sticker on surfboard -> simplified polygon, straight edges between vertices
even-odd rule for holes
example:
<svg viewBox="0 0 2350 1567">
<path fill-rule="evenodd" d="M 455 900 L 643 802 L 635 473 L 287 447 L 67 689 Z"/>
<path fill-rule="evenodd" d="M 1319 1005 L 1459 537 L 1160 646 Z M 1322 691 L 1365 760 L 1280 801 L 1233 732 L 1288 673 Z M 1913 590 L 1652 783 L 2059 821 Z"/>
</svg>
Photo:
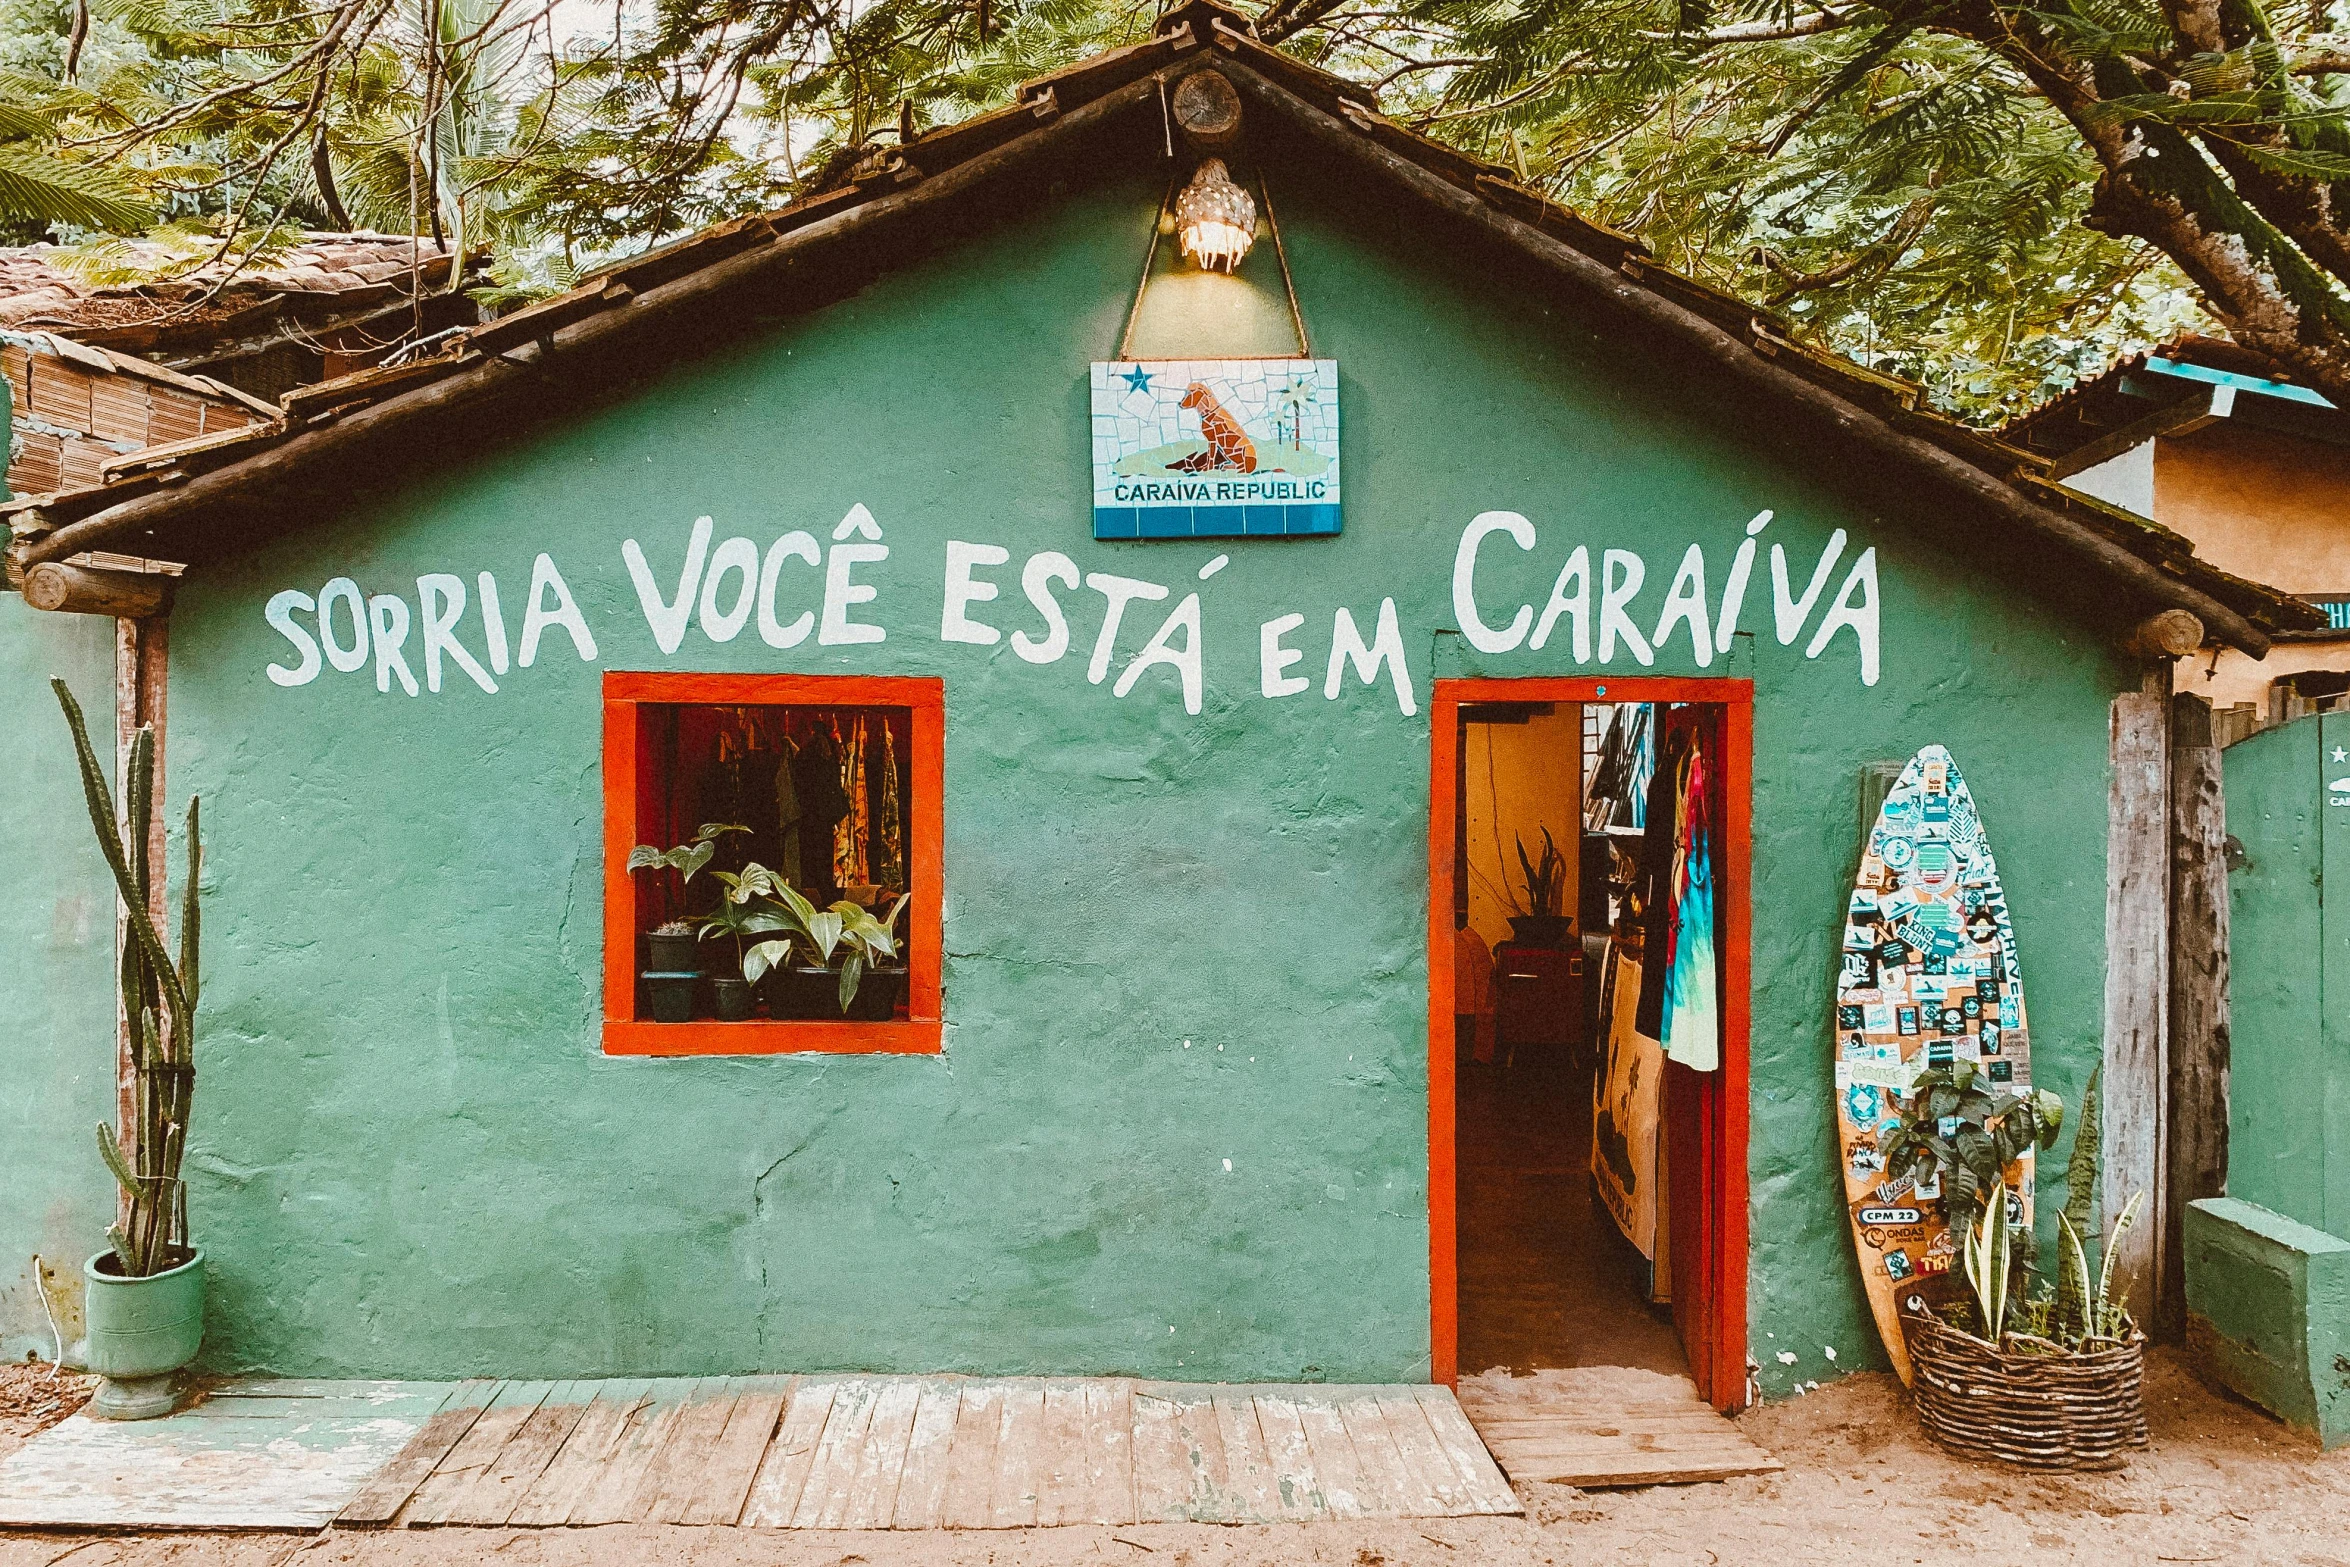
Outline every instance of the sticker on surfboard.
<svg viewBox="0 0 2350 1567">
<path fill-rule="evenodd" d="M 1912 1295 L 1937 1304 L 1961 1288 L 1956 1237 L 1950 1231 L 1937 1179 L 1924 1187 L 1885 1170 L 1880 1145 L 1899 1126 L 1903 1100 L 1924 1070 L 1961 1061 L 1972 1062 L 1986 1087 L 2021 1094 L 2030 1087 L 2029 1047 L 2022 978 L 2007 904 L 1989 841 L 1970 792 L 1945 747 L 1929 744 L 1905 765 L 1871 827 L 1850 899 L 1838 959 L 1834 1039 L 1839 1161 L 1848 1216 L 1869 1303 L 1889 1358 L 1906 1384 L 1912 1374 L 1898 1315 Z M 2030 1150 L 2009 1169 L 2012 1219 L 2029 1224 L 2034 1192 Z"/>
</svg>

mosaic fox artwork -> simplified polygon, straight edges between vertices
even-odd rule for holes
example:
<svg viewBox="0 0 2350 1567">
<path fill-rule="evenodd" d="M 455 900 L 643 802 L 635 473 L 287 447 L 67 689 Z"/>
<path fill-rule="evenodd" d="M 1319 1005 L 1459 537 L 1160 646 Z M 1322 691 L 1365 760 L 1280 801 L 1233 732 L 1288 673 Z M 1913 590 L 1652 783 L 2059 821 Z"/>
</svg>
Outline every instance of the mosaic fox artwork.
<svg viewBox="0 0 2350 1567">
<path fill-rule="evenodd" d="M 1208 443 L 1207 450 L 1168 465 L 1184 472 L 1227 471 L 1253 474 L 1257 468 L 1256 448 L 1237 420 L 1231 417 L 1202 382 L 1192 382 L 1179 406 L 1199 413 L 1202 434 Z"/>
</svg>

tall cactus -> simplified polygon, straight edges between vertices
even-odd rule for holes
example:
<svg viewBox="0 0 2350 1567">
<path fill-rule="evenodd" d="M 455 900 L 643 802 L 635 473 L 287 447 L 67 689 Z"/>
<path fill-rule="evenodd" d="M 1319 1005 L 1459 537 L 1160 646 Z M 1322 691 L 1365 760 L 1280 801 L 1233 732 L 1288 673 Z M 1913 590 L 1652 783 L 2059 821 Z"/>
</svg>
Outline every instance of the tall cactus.
<svg viewBox="0 0 2350 1567">
<path fill-rule="evenodd" d="M 102 1122 L 97 1127 L 98 1150 L 126 1196 L 127 1217 L 107 1230 L 119 1267 L 130 1278 L 156 1274 L 183 1261 L 188 1238 L 185 1193 L 180 1177 L 194 1078 L 193 1052 L 198 983 L 200 845 L 198 803 L 191 797 L 186 820 L 187 863 L 178 962 L 173 964 L 150 912 L 151 879 L 165 873 L 149 864 L 149 840 L 155 811 L 153 727 L 141 726 L 133 741 L 126 775 L 126 811 L 118 818 L 106 774 L 91 744 L 81 707 L 62 680 L 51 680 L 72 735 L 90 818 L 124 905 L 129 938 L 121 954 L 120 981 L 123 1010 L 134 1040 L 134 1109 L 137 1136 L 127 1159 L 118 1133 Z"/>
</svg>

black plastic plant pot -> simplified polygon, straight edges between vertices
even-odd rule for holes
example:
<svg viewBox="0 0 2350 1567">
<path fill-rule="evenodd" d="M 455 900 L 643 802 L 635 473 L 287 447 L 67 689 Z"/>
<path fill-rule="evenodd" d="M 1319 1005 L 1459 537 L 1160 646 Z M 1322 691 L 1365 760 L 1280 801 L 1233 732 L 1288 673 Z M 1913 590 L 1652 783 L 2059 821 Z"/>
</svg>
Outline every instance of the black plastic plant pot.
<svg viewBox="0 0 2350 1567">
<path fill-rule="evenodd" d="M 694 995 L 700 976 L 696 971 L 646 972 L 640 976 L 645 986 L 651 1022 L 682 1023 L 691 1020 Z"/>
<path fill-rule="evenodd" d="M 869 969 L 862 977 L 847 1013 L 849 1019 L 859 1021 L 889 1021 L 895 1017 L 898 1001 L 907 984 L 907 971 L 903 968 L 890 969 Z M 837 975 L 832 975 L 834 990 L 833 1002 L 837 1009 Z"/>
<path fill-rule="evenodd" d="M 837 998 L 838 975 L 823 967 L 789 966 L 773 969 L 767 981 L 769 1010 L 775 1018 L 793 1020 L 838 1020 L 841 1016 Z"/>
<path fill-rule="evenodd" d="M 736 1022 L 750 1020 L 754 1014 L 755 988 L 748 980 L 738 977 L 720 977 L 712 981 L 715 998 L 716 1017 L 722 1021 Z"/>
<path fill-rule="evenodd" d="M 647 934 L 647 960 L 645 968 L 648 975 L 655 973 L 698 973 L 700 969 L 699 939 L 694 933 L 670 934 L 656 932 Z"/>
<path fill-rule="evenodd" d="M 1533 947 L 1556 949 L 1566 944 L 1573 922 L 1571 917 L 1550 915 L 1508 916 L 1514 941 Z"/>
</svg>

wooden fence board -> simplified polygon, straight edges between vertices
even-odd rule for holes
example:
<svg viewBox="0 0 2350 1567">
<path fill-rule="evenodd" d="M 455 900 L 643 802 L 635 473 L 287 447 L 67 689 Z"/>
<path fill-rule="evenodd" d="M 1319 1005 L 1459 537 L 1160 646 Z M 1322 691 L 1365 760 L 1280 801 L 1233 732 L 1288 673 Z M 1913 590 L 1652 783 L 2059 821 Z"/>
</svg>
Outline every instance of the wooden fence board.
<svg viewBox="0 0 2350 1567">
<path fill-rule="evenodd" d="M 1090 1379 L 1083 1383 L 1086 1486 L 1090 1501 L 1081 1521 L 1112 1525 L 1135 1522 L 1134 1433 L 1133 1382 L 1125 1379 Z"/>
<path fill-rule="evenodd" d="M 678 1521 L 690 1525 L 733 1525 L 739 1520 L 764 1456 L 776 1434 L 787 1402 L 792 1379 L 785 1377 L 751 1377 L 736 1381 L 731 1411 L 723 1431 L 699 1464 Z"/>
<path fill-rule="evenodd" d="M 793 1518 L 794 1527 L 835 1529 L 844 1527 L 857 1470 L 879 1388 L 875 1378 L 844 1379 L 834 1397 L 831 1412 Z"/>
<path fill-rule="evenodd" d="M 670 1427 L 661 1451 L 642 1485 L 633 1516 L 636 1521 L 651 1523 L 681 1523 L 695 1502 L 697 1490 L 712 1455 L 725 1433 L 739 1398 L 739 1386 L 733 1378 L 706 1378 L 698 1382 Z"/>
<path fill-rule="evenodd" d="M 964 1384 L 952 1436 L 941 1518 L 947 1528 L 983 1528 L 992 1526 L 995 1462 L 1003 1415 L 1005 1384 L 992 1381 L 975 1381 Z"/>
<path fill-rule="evenodd" d="M 888 1378 L 877 1394 L 850 1490 L 843 1527 L 854 1529 L 889 1528 L 894 1521 L 898 1491 L 922 1390 L 920 1381 L 910 1378 Z"/>
<path fill-rule="evenodd" d="M 642 1495 L 647 1479 L 655 1472 L 660 1453 L 695 1384 L 694 1379 L 665 1378 L 648 1381 L 642 1403 L 629 1421 L 627 1430 L 572 1512 L 571 1524 L 594 1525 L 637 1521 L 637 1509 L 648 1497 Z"/>
<path fill-rule="evenodd" d="M 991 1495 L 991 1527 L 1027 1527 L 1035 1522 L 1039 1490 L 1046 1467 L 1044 1440 L 1045 1387 L 1039 1379 L 1011 1379 L 1005 1388 L 1002 1425 L 997 1440 L 995 1475 Z"/>
</svg>

